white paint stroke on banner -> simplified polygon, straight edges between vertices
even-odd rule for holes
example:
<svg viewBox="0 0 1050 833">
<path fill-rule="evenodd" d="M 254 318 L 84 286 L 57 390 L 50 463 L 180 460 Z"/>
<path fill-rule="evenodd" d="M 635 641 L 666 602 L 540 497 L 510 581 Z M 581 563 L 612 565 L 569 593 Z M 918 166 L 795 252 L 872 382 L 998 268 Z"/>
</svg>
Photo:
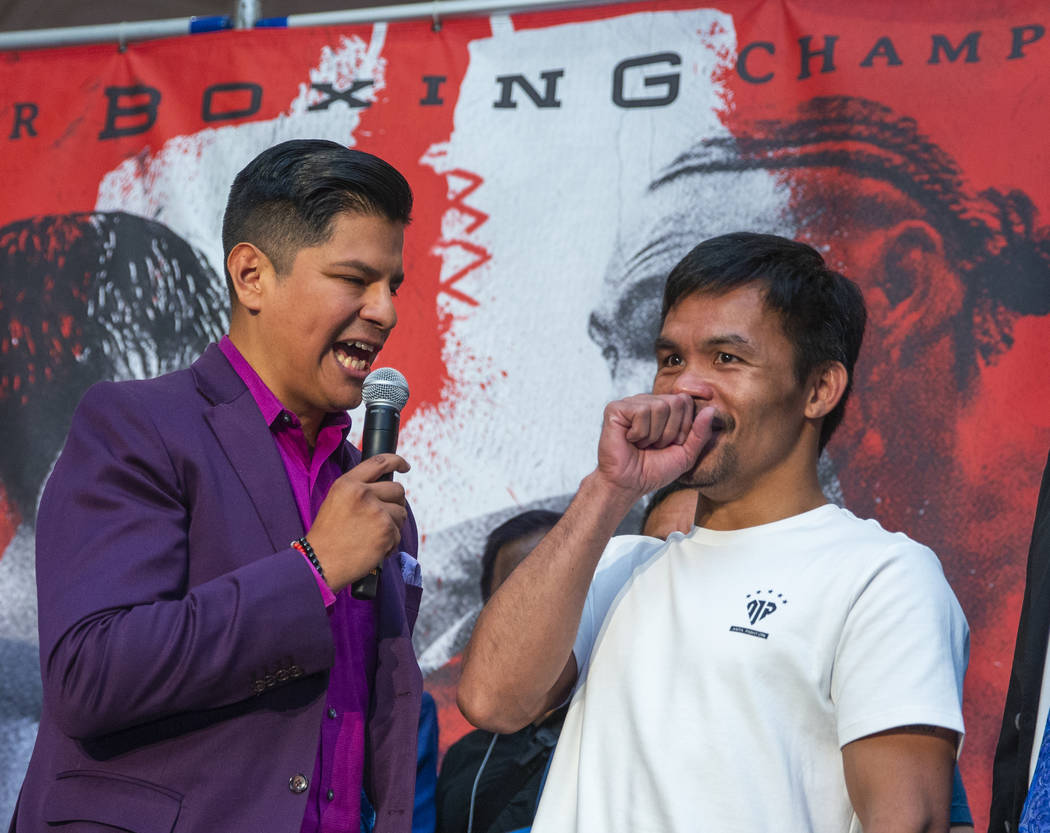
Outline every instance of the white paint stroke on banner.
<svg viewBox="0 0 1050 833">
<path fill-rule="evenodd" d="M 326 138 L 350 147 L 355 144 L 354 133 L 360 122 L 360 111 L 339 105 L 310 113 L 309 106 L 325 97 L 310 84 L 327 83 L 338 89 L 348 88 L 354 78 L 373 78 L 373 85 L 358 96 L 374 100 L 385 87 L 386 61 L 382 56 L 387 30 L 386 24 L 375 24 L 368 43 L 355 36 L 340 38 L 339 43 L 323 48 L 317 66 L 309 71 L 309 81 L 299 84 L 299 93 L 286 112 L 271 120 L 214 128 L 168 140 L 158 153 L 129 159 L 101 179 L 95 209 L 102 211 L 125 211 L 162 222 L 206 255 L 220 277 L 225 273 L 220 234 L 225 203 L 234 175 L 263 150 L 282 141 L 299 138 Z"/>
<path fill-rule="evenodd" d="M 520 31 L 493 25 L 493 36 L 471 43 L 469 64 L 456 107 L 453 136 L 424 159 L 440 173 L 462 168 L 484 179 L 467 203 L 490 217 L 467 237 L 493 257 L 457 286 L 481 303 L 471 314 L 449 300 L 455 319 L 446 342 L 446 365 L 460 386 L 445 412 L 422 415 L 405 427 L 404 438 L 414 446 L 428 440 L 429 452 L 415 462 L 412 492 L 426 529 L 439 529 L 477 515 L 572 490 L 592 464 L 602 407 L 614 392 L 599 350 L 587 335 L 587 320 L 602 290 L 602 277 L 625 217 L 624 207 L 639 200 L 653 174 L 699 135 L 726 135 L 715 111 L 722 104 L 713 76 L 735 45 L 730 16 L 710 10 L 632 14 L 605 20 Z M 680 95 L 671 106 L 625 110 L 611 103 L 612 68 L 627 56 L 668 51 L 683 55 Z M 560 108 L 538 108 L 518 90 L 515 110 L 493 108 L 494 77 L 520 73 L 542 89 L 541 74 L 554 66 L 565 71 L 557 86 Z M 461 256 L 452 249 L 438 252 L 449 259 Z M 460 222 L 453 208 L 448 224 Z"/>
<path fill-rule="evenodd" d="M 410 494 L 429 538 L 423 558 L 432 589 L 438 579 L 441 593 L 428 595 L 416 633 L 424 672 L 440 667 L 461 649 L 473 619 L 463 612 L 478 608 L 478 561 L 486 533 L 519 509 L 540 506 L 560 508 L 594 464 L 602 411 L 608 399 L 649 390 L 654 369 L 651 357 L 613 379 L 600 350 L 587 333 L 589 317 L 625 280 L 619 258 L 665 233 L 669 223 L 681 227 L 677 237 L 691 242 L 665 254 L 662 278 L 686 250 L 709 234 L 753 226 L 756 206 L 770 205 L 770 216 L 759 222 L 770 230 L 782 228 L 784 194 L 772 176 L 762 172 L 738 182 L 733 174 L 646 193 L 655 175 L 697 140 L 728 135 L 718 115 L 727 91 L 716 81 L 736 52 L 732 18 L 713 9 L 632 14 L 604 20 L 519 31 L 493 23 L 491 37 L 472 42 L 468 69 L 459 94 L 451 139 L 433 146 L 423 161 L 448 176 L 450 194 L 457 188 L 452 171 L 467 171 L 482 183 L 460 202 L 489 219 L 465 233 L 461 207 L 450 208 L 444 225 L 492 257 L 456 285 L 481 304 L 474 312 L 449 299 L 454 321 L 446 340 L 444 357 L 458 388 L 440 410 L 417 415 L 403 430 L 403 446 L 427 450 L 414 457 Z M 681 55 L 678 98 L 668 106 L 627 109 L 612 101 L 613 68 L 626 58 L 671 52 Z M 495 77 L 523 74 L 543 93 L 542 72 L 563 70 L 557 86 L 558 108 L 538 108 L 518 89 L 515 109 L 493 107 Z M 641 72 L 624 74 L 626 98 L 653 97 Z M 451 274 L 462 252 L 437 246 Z M 696 206 L 715 207 L 698 219 Z"/>
</svg>

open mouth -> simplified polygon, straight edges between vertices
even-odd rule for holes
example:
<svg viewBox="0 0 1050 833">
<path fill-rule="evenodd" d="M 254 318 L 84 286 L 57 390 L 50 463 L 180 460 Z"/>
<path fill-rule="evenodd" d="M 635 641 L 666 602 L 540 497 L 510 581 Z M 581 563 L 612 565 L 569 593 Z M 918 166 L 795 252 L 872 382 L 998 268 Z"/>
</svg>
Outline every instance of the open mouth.
<svg viewBox="0 0 1050 833">
<path fill-rule="evenodd" d="M 376 346 L 360 341 L 341 341 L 334 344 L 333 351 L 336 360 L 345 368 L 357 371 L 367 371 L 379 350 Z"/>
</svg>

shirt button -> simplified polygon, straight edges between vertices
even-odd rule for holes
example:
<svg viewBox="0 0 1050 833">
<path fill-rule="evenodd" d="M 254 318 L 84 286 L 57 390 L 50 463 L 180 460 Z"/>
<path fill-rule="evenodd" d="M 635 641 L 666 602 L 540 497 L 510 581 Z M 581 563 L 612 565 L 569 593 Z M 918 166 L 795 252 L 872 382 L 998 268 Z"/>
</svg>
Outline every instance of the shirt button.
<svg viewBox="0 0 1050 833">
<path fill-rule="evenodd" d="M 281 415 L 281 420 L 283 424 L 288 425 L 292 424 L 292 418 L 290 414 L 284 411 Z"/>
<path fill-rule="evenodd" d="M 330 789 L 327 792 L 326 796 L 328 801 L 332 801 L 334 798 L 334 791 Z"/>
<path fill-rule="evenodd" d="M 303 774 L 299 773 L 291 777 L 289 781 L 289 788 L 291 792 L 298 794 L 305 792 L 308 788 L 309 784 L 308 779 Z"/>
<path fill-rule="evenodd" d="M 337 710 L 333 707 L 329 707 L 327 714 L 330 719 L 335 719 L 337 716 Z"/>
<path fill-rule="evenodd" d="M 1021 712 L 1017 712 L 1015 716 L 1014 723 L 1016 730 L 1020 731 L 1021 727 L 1021 720 L 1022 716 Z"/>
</svg>

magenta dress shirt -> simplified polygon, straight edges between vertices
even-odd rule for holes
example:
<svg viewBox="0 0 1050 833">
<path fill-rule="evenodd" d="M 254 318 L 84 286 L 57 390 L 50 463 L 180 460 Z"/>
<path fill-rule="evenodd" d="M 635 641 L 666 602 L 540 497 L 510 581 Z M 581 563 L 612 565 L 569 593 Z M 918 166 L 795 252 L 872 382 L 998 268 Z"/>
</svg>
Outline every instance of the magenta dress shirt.
<svg viewBox="0 0 1050 833">
<path fill-rule="evenodd" d="M 353 599 L 346 588 L 336 595 L 314 571 L 330 620 L 335 648 L 334 664 L 331 669 L 326 708 L 301 833 L 356 833 L 360 830 L 361 802 L 365 749 L 365 726 L 376 662 L 374 602 Z M 297 417 L 287 411 L 226 335 L 218 345 L 249 390 L 269 426 L 285 468 L 306 534 L 333 482 L 343 474 L 336 455 L 351 425 L 347 413 L 329 413 L 322 423 L 312 453 Z"/>
</svg>

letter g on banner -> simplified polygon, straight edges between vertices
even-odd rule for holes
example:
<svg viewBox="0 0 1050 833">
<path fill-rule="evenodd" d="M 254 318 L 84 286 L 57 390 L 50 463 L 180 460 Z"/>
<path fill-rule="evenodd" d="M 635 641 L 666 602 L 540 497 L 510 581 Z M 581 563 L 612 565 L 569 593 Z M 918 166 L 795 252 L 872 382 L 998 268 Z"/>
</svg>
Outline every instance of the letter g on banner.
<svg viewBox="0 0 1050 833">
<path fill-rule="evenodd" d="M 615 105 L 625 108 L 656 107 L 669 105 L 676 100 L 680 87 L 680 73 L 650 76 L 643 79 L 644 87 L 654 87 L 666 84 L 666 93 L 661 96 L 638 98 L 627 98 L 624 94 L 624 85 L 625 75 L 628 70 L 649 65 L 666 63 L 675 66 L 680 65 L 682 59 L 677 53 L 666 52 L 622 60 L 614 69 L 612 98 Z"/>
</svg>

